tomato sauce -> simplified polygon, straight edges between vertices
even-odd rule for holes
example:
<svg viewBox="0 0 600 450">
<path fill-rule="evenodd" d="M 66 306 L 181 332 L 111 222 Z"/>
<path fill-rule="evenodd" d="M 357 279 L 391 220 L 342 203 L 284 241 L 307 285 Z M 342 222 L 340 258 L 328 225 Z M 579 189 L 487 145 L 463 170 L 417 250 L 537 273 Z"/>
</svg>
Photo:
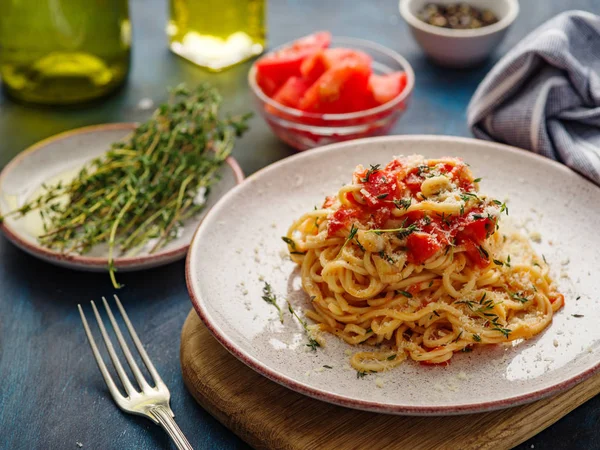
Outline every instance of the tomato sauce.
<svg viewBox="0 0 600 450">
<path fill-rule="evenodd" d="M 392 209 L 402 206 L 397 203 L 405 197 L 408 190 L 414 201 L 420 201 L 417 197 L 423 182 L 433 170 L 450 178 L 462 191 L 473 195 L 474 184 L 464 173 L 465 165 L 461 163 L 455 165 L 444 163 L 433 166 L 424 165 L 407 170 L 399 160 L 394 160 L 385 167 L 374 166 L 355 173 L 355 177 L 362 185 L 361 193 L 365 204 L 358 203 L 353 195 L 348 193 L 346 197 L 351 206 L 344 206 L 332 214 L 329 221 L 328 233 L 331 237 L 344 228 L 349 228 L 353 219 L 373 222 L 376 228 L 383 228 L 392 215 Z M 461 215 L 450 215 L 425 213 L 421 211 L 413 211 L 405 215 L 404 228 L 414 225 L 414 229 L 407 237 L 407 245 L 408 262 L 421 264 L 445 248 L 451 245 L 465 245 L 467 257 L 478 267 L 486 267 L 489 263 L 489 256 L 481 246 L 485 239 L 492 234 L 496 226 L 496 217 L 484 216 L 483 207 L 476 207 Z"/>
</svg>

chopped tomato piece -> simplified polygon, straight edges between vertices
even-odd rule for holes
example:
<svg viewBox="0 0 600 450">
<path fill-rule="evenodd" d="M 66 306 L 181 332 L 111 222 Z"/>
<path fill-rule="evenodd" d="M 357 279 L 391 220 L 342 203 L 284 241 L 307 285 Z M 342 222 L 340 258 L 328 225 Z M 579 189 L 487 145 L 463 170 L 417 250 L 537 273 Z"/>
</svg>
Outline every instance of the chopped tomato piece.
<svg viewBox="0 0 600 450">
<path fill-rule="evenodd" d="M 378 170 L 370 173 L 367 171 L 362 175 L 361 179 L 365 180 L 368 172 L 369 174 L 369 180 L 363 183 L 365 190 L 370 194 L 364 196 L 366 202 L 368 206 L 376 208 L 395 199 L 398 194 L 398 185 L 395 177 L 390 175 L 388 172 Z"/>
<path fill-rule="evenodd" d="M 332 206 L 335 202 L 337 198 L 336 196 L 327 196 L 322 206 L 322 208 L 328 208 Z"/>
<path fill-rule="evenodd" d="M 456 237 L 463 238 L 471 238 L 475 243 L 479 243 L 483 242 L 494 229 L 495 225 L 494 221 L 488 218 L 478 218 L 480 219 L 475 219 L 463 225 L 463 230 Z"/>
<path fill-rule="evenodd" d="M 427 233 L 419 232 L 414 232 L 407 237 L 408 258 L 409 262 L 417 264 L 421 264 L 437 253 L 440 249 L 441 245 L 435 238 L 435 237 Z"/>
<path fill-rule="evenodd" d="M 489 259 L 485 255 L 477 244 L 470 239 L 463 240 L 458 240 L 460 244 L 464 245 L 466 250 L 465 251 L 467 256 L 472 262 L 475 266 L 482 268 L 486 267 L 489 263 Z"/>
<path fill-rule="evenodd" d="M 405 182 L 406 185 L 410 190 L 413 196 L 414 196 L 421 191 L 421 186 L 424 180 L 424 178 L 416 173 L 411 173 L 406 177 Z"/>
<path fill-rule="evenodd" d="M 313 83 L 329 68 L 326 63 L 324 56 L 324 50 L 321 50 L 308 57 L 303 61 L 300 69 L 302 77 L 310 83 Z"/>
<path fill-rule="evenodd" d="M 371 67 L 372 59 L 369 55 L 361 51 L 345 48 L 330 48 L 316 52 L 304 60 L 301 66 L 301 72 L 303 77 L 311 83 L 315 81 L 328 70 L 335 66 L 347 64 L 356 64 L 368 67 Z"/>
<path fill-rule="evenodd" d="M 407 83 L 406 72 L 394 72 L 394 73 L 383 75 L 372 74 L 369 79 L 369 89 L 376 103 L 381 104 L 387 103 L 399 95 L 404 89 Z"/>
<path fill-rule="evenodd" d="M 329 69 L 318 78 L 306 93 L 300 103 L 300 108 L 306 111 L 324 113 L 348 113 L 365 109 L 368 102 L 368 79 L 370 72 L 370 66 L 360 59 L 356 59 L 339 65 L 335 65 Z"/>
<path fill-rule="evenodd" d="M 320 32 L 298 39 L 290 46 L 275 52 L 267 54 L 256 62 L 256 68 L 257 72 L 256 76 L 257 82 L 265 94 L 271 97 L 287 80 L 290 76 L 301 76 L 300 68 L 302 63 L 307 57 L 320 50 L 328 47 L 331 41 L 331 34 L 328 32 Z"/>
<path fill-rule="evenodd" d="M 374 223 L 376 228 L 382 228 L 391 216 L 391 212 L 390 208 L 386 207 L 379 207 L 372 215 L 372 219 Z"/>
<path fill-rule="evenodd" d="M 331 236 L 347 226 L 351 218 L 359 217 L 360 211 L 356 209 L 341 207 L 333 213 L 329 220 L 328 227 L 328 235 Z"/>
<path fill-rule="evenodd" d="M 309 87 L 309 84 L 301 78 L 297 77 L 290 77 L 278 91 L 273 98 L 274 100 L 283 105 L 293 108 L 297 108 L 301 99 Z"/>
</svg>

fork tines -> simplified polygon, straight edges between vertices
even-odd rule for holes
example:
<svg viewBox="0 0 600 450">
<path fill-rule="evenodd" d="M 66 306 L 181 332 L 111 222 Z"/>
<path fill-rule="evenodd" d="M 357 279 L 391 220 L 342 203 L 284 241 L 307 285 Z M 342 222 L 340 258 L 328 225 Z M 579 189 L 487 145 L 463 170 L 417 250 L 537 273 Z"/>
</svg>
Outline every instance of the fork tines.
<svg viewBox="0 0 600 450">
<path fill-rule="evenodd" d="M 95 303 L 90 301 L 99 327 L 110 358 L 121 381 L 127 396 L 123 397 L 119 391 L 101 356 L 81 306 L 78 307 L 87 337 L 97 363 L 111 394 L 120 406 L 119 400 L 134 397 L 141 393 L 132 384 L 116 354 L 113 344 L 108 334 Z M 120 346 L 142 393 L 152 391 L 166 387 L 147 354 L 118 297 L 114 295 L 115 301 L 126 325 L 132 340 L 149 372 L 156 387 L 150 386 L 144 377 L 132 355 L 119 326 L 106 299 L 102 298 L 107 313 Z"/>
</svg>

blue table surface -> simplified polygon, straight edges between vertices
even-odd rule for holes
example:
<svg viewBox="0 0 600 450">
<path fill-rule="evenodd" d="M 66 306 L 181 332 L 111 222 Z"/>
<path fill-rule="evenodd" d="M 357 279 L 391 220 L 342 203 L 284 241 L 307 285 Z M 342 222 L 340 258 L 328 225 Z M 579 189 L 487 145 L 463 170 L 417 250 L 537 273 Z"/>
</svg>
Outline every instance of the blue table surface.
<svg viewBox="0 0 600 450">
<path fill-rule="evenodd" d="M 57 268 L 27 255 L 0 236 L 0 449 L 78 449 L 81 442 L 84 449 L 135 449 L 172 448 L 169 439 L 160 428 L 143 419 L 120 412 L 108 394 L 85 339 L 75 305 L 114 293 L 107 274 L 91 274 Z M 394 134 L 438 134 L 470 136 L 465 119 L 466 106 L 473 92 L 494 61 L 538 25 L 563 10 L 578 9 L 596 12 L 600 9 L 598 0 L 521 1 L 521 13 L 500 48 L 484 66 L 471 70 L 450 70 L 436 67 L 424 57 L 398 13 L 396 0 L 343 0 L 271 0 L 268 10 L 270 46 L 274 46 L 319 29 L 328 29 L 335 35 L 347 35 L 376 41 L 402 53 L 414 67 L 417 81 L 411 106 L 393 130 Z M 225 96 L 226 109 L 235 112 L 248 111 L 252 104 L 245 77 L 251 63 L 245 63 L 220 74 L 210 74 L 168 52 L 164 31 L 167 15 L 166 0 L 130 0 L 134 36 L 132 68 L 128 84 L 114 96 L 84 108 L 45 108 L 20 105 L 4 97 L 0 98 L 0 167 L 33 142 L 65 130 L 98 123 L 144 120 L 151 113 L 136 108 L 140 98 L 151 98 L 157 104 L 166 99 L 165 88 L 183 82 L 193 84 L 206 79 L 217 85 Z M 197 405 L 183 385 L 179 360 L 180 330 L 191 306 L 184 281 L 184 262 L 178 262 L 155 270 L 118 275 L 125 286 L 119 293 L 147 349 L 172 394 L 172 406 L 179 424 L 196 449 L 232 449 L 249 447 Z M 596 397 L 517 448 L 567 448 L 600 449 L 600 397 Z M 252 119 L 251 130 L 239 143 L 233 152 L 247 175 L 294 152 L 271 133 L 258 114 Z"/>
</svg>

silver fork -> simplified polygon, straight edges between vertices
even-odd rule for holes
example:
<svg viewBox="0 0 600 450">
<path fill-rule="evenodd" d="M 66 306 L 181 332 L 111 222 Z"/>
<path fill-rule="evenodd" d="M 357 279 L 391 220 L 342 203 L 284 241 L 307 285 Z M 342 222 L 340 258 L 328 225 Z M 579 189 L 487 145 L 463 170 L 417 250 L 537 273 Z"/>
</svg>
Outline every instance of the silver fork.
<svg viewBox="0 0 600 450">
<path fill-rule="evenodd" d="M 134 359 L 124 338 L 106 299 L 102 298 L 106 310 L 122 350 L 139 386 L 140 392 L 133 386 L 117 356 L 110 338 L 107 333 L 100 315 L 93 300 L 91 304 L 105 344 L 110 357 L 127 395 L 123 396 L 119 391 L 108 371 L 96 344 L 81 306 L 78 307 L 87 337 L 98 366 L 109 390 L 114 400 L 123 411 L 145 417 L 162 426 L 172 439 L 179 450 L 193 450 L 191 446 L 174 420 L 174 414 L 169 406 L 170 392 L 157 372 L 141 343 L 118 297 L 115 294 L 114 298 L 135 345 L 154 382 L 155 388 L 149 385 Z"/>
</svg>

